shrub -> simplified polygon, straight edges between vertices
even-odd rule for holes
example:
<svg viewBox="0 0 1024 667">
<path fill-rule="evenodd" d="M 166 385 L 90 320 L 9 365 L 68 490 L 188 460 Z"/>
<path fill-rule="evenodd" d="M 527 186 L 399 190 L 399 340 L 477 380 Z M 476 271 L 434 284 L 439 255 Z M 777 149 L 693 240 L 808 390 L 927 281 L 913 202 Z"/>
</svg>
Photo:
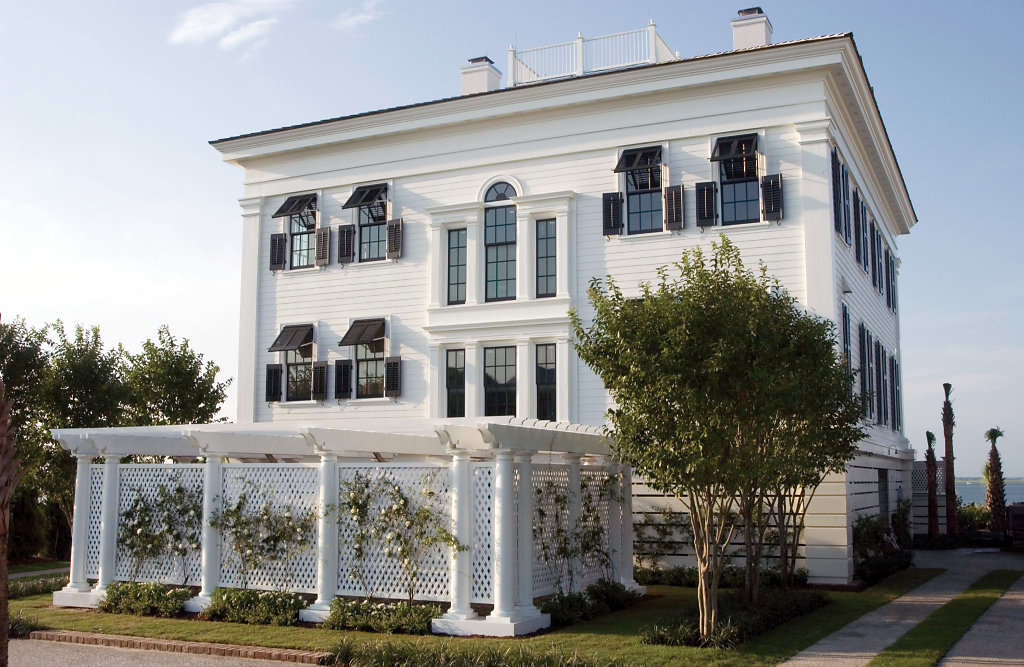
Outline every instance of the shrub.
<svg viewBox="0 0 1024 667">
<path fill-rule="evenodd" d="M 338 664 L 350 665 L 354 667 L 373 665 L 415 665 L 419 667 L 613 667 L 623 664 L 618 661 L 599 660 L 584 657 L 577 651 L 566 653 L 556 647 L 545 650 L 535 649 L 527 645 L 507 646 L 480 646 L 451 641 L 427 642 L 405 642 L 386 640 L 361 641 L 345 638 L 331 650 L 333 660 Z"/>
<path fill-rule="evenodd" d="M 552 627 L 561 627 L 574 624 L 582 620 L 586 620 L 592 617 L 591 605 L 586 595 L 578 593 L 557 593 L 540 605 L 540 611 L 551 615 L 551 621 Z"/>
<path fill-rule="evenodd" d="M 991 512 L 987 506 L 978 503 L 962 504 L 958 504 L 958 510 L 960 525 L 963 532 L 974 532 L 988 529 L 991 519 Z"/>
<path fill-rule="evenodd" d="M 696 587 L 698 574 L 697 567 L 679 566 L 662 569 L 644 568 L 638 567 L 634 569 L 634 580 L 641 585 L 665 585 L 685 587 Z M 719 587 L 724 589 L 735 588 L 741 588 L 745 586 L 745 573 L 743 567 L 734 565 L 726 565 L 723 569 Z M 781 578 L 778 569 L 762 569 L 761 580 L 762 586 L 771 587 L 781 587 Z M 797 586 L 806 586 L 808 578 L 808 571 L 804 568 L 799 568 L 794 575 L 794 580 Z"/>
<path fill-rule="evenodd" d="M 10 616 L 8 626 L 8 634 L 9 638 L 22 638 L 26 637 L 33 631 L 45 629 L 45 626 L 38 622 L 38 617 L 31 618 L 25 615 L 23 609 L 17 613 Z"/>
<path fill-rule="evenodd" d="M 633 605 L 641 596 L 619 583 L 603 579 L 587 587 L 585 593 L 558 593 L 540 604 L 540 611 L 551 615 L 552 627 L 563 627 L 607 613 L 617 611 Z"/>
<path fill-rule="evenodd" d="M 13 599 L 47 593 L 51 593 L 60 589 L 67 585 L 69 579 L 67 575 L 55 575 L 51 576 L 13 579 L 8 582 L 9 599 Z"/>
<path fill-rule="evenodd" d="M 299 611 L 307 607 L 305 599 L 299 594 L 283 592 L 227 588 L 220 588 L 213 591 L 210 603 L 201 615 L 204 620 L 223 621 L 241 623 L 284 626 L 297 624 Z"/>
<path fill-rule="evenodd" d="M 343 630 L 360 630 L 384 633 L 411 634 L 423 635 L 431 633 L 431 621 L 443 614 L 440 606 L 433 604 L 411 605 L 406 602 L 388 604 L 349 600 L 342 598 L 335 598 L 332 602 L 329 616 L 321 626 L 326 629 Z"/>
<path fill-rule="evenodd" d="M 873 584 L 911 565 L 912 557 L 910 552 L 902 548 L 881 515 L 858 516 L 852 528 L 853 536 L 854 574 L 856 578 L 868 584 Z"/>
<path fill-rule="evenodd" d="M 185 601 L 191 597 L 191 592 L 185 588 L 168 588 L 159 583 L 115 582 L 108 586 L 105 597 L 97 607 L 101 612 L 150 616 L 173 617 L 182 613 Z"/>
<path fill-rule="evenodd" d="M 621 583 L 602 579 L 586 588 L 586 595 L 596 607 L 602 605 L 608 610 L 612 612 L 631 607 L 641 598 L 637 592 L 628 589 Z"/>
</svg>

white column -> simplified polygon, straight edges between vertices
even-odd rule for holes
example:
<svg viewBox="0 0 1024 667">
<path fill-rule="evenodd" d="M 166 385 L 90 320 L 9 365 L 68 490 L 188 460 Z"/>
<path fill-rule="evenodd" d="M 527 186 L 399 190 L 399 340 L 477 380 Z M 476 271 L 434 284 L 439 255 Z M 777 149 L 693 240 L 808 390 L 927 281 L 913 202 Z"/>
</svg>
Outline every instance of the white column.
<svg viewBox="0 0 1024 667">
<path fill-rule="evenodd" d="M 567 518 L 568 524 L 567 528 L 570 533 L 574 532 L 578 525 L 581 513 L 581 487 L 580 466 L 581 454 L 567 453 L 562 455 L 567 465 L 568 478 L 567 491 Z M 579 592 L 581 588 L 579 575 L 582 570 L 582 565 L 578 558 L 573 558 L 568 567 L 572 575 L 570 585 L 570 592 Z"/>
<path fill-rule="evenodd" d="M 485 277 L 484 272 L 486 263 L 484 258 L 485 252 L 483 241 L 479 232 L 481 224 L 467 224 L 467 244 L 466 271 L 467 275 L 466 296 L 466 304 L 476 304 L 484 302 Z"/>
<path fill-rule="evenodd" d="M 217 455 L 207 454 L 204 471 L 203 518 L 201 538 L 201 589 L 198 597 L 207 601 L 212 593 L 219 585 L 221 550 L 220 534 L 210 524 L 214 514 L 221 508 L 222 479 L 220 459 Z"/>
<path fill-rule="evenodd" d="M 621 532 L 622 510 L 621 481 L 613 487 L 609 503 L 608 531 L 607 540 L 609 556 L 611 563 L 611 581 L 621 581 Z M 609 459 L 607 463 L 607 473 L 614 476 L 620 474 L 620 466 Z"/>
<path fill-rule="evenodd" d="M 533 524 L 534 519 L 533 514 L 532 452 L 516 452 L 515 460 L 518 471 L 518 590 L 516 610 L 520 618 L 536 615 L 540 612 L 533 604 L 533 572 L 534 563 Z"/>
<path fill-rule="evenodd" d="M 561 337 L 556 340 L 556 418 L 560 421 L 576 423 L 570 411 L 570 393 L 576 393 L 570 390 L 571 385 L 570 344 L 568 337 Z"/>
<path fill-rule="evenodd" d="M 450 485 L 451 511 L 451 531 L 461 545 L 472 546 L 472 482 L 470 456 L 466 450 L 452 450 L 452 457 Z M 454 551 L 450 564 L 450 606 L 443 618 L 458 620 L 469 620 L 478 617 L 470 605 L 472 586 L 472 551 Z"/>
<path fill-rule="evenodd" d="M 516 245 L 516 299 L 521 301 L 531 299 L 535 296 L 534 279 L 536 261 L 535 248 L 535 230 L 528 214 L 523 211 L 521 207 L 517 207 L 517 215 L 516 230 L 517 234 Z"/>
<path fill-rule="evenodd" d="M 467 342 L 465 348 L 466 353 L 465 358 L 465 417 L 478 417 L 483 415 L 483 353 L 482 348 L 477 342 Z"/>
<path fill-rule="evenodd" d="M 90 469 L 91 455 L 76 453 L 77 462 L 72 531 L 72 540 L 70 578 L 69 583 L 63 590 L 84 592 L 90 589 L 89 585 L 85 577 L 85 568 L 90 501 Z"/>
<path fill-rule="evenodd" d="M 330 605 L 338 590 L 338 528 L 336 512 L 331 509 L 337 507 L 339 501 L 337 455 L 322 454 L 319 473 L 318 567 L 317 572 L 318 587 L 316 600 L 310 608 L 316 610 L 330 610 Z"/>
<path fill-rule="evenodd" d="M 536 384 L 534 355 L 535 351 L 531 341 L 517 341 L 516 350 L 516 416 L 520 418 L 536 417 Z"/>
<path fill-rule="evenodd" d="M 446 396 L 445 392 L 446 372 L 446 351 L 436 344 L 432 344 L 429 348 L 428 387 L 427 397 L 428 407 L 428 415 L 433 419 L 443 418 L 446 413 Z"/>
<path fill-rule="evenodd" d="M 267 266 L 260 263 L 260 210 L 263 198 L 255 197 L 238 200 L 242 208 L 241 243 L 242 269 L 239 320 L 240 331 L 239 360 L 236 383 L 237 391 L 237 422 L 242 423 L 252 423 L 255 419 L 257 395 L 262 398 L 262 387 L 257 391 L 257 367 L 263 368 L 260 362 L 261 350 L 257 344 L 257 323 L 259 319 L 258 288 L 261 279 L 266 280 L 262 273 L 267 272 Z"/>
<path fill-rule="evenodd" d="M 447 302 L 445 290 L 447 279 L 447 233 L 439 223 L 430 223 L 430 234 L 431 250 L 429 299 L 428 308 L 436 308 Z"/>
<path fill-rule="evenodd" d="M 621 469 L 622 499 L 620 565 L 621 569 L 620 582 L 628 588 L 633 589 L 640 588 L 633 578 L 633 524 L 631 467 L 622 463 Z"/>
<path fill-rule="evenodd" d="M 515 600 L 518 574 L 517 561 L 515 499 L 514 469 L 513 454 L 508 450 L 500 450 L 495 453 L 494 488 L 492 598 L 494 608 L 487 620 L 506 621 L 513 621 L 515 614 Z"/>
<path fill-rule="evenodd" d="M 98 579 L 95 591 L 104 591 L 113 580 L 117 547 L 118 526 L 119 478 L 119 458 L 115 456 L 106 456 L 104 460 L 104 473 L 101 503 L 100 557 Z"/>
</svg>

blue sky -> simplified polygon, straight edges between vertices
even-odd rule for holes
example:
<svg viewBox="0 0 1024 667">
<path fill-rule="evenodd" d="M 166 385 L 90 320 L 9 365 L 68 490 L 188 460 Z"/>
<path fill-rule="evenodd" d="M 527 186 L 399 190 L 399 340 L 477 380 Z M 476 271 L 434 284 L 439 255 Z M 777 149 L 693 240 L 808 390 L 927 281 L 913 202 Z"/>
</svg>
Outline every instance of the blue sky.
<svg viewBox="0 0 1024 667">
<path fill-rule="evenodd" d="M 0 35 L 0 317 L 99 325 L 106 341 L 136 349 L 164 323 L 221 366 L 226 376 L 236 375 L 241 171 L 224 164 L 206 141 L 227 136 L 459 94 L 459 69 L 470 56 L 489 55 L 503 71 L 509 44 L 527 48 L 643 27 L 652 18 L 666 42 L 684 57 L 731 49 L 730 20 L 744 4 L 694 1 L 469 3 L 392 0 L 258 0 L 131 2 L 8 2 Z M 1019 123 L 1024 105 L 1024 2 L 962 2 L 760 2 L 774 26 L 774 41 L 853 31 L 920 220 L 910 235 L 899 240 L 902 263 L 900 288 L 906 434 L 920 452 L 926 429 L 940 434 L 941 382 L 953 382 L 958 475 L 978 475 L 987 452 L 982 433 L 997 424 L 1008 434 L 1000 443 L 1006 474 L 1024 477 L 1024 394 L 1017 382 L 1024 369 L 1024 276 L 1019 259 L 1024 237 L 1024 207 L 1019 206 Z M 233 393 L 225 412 L 234 416 Z"/>
</svg>

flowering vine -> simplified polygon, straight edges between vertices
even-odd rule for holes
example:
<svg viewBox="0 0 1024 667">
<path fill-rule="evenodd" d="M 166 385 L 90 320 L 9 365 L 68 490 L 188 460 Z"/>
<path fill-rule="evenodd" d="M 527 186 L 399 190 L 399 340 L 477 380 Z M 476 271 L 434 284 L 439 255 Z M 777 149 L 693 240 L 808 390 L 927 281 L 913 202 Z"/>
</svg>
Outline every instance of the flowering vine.
<svg viewBox="0 0 1024 667">
<path fill-rule="evenodd" d="M 202 489 L 185 488 L 178 475 L 172 481 L 173 485 L 161 484 L 157 486 L 155 497 L 145 494 L 138 486 L 134 490 L 134 496 L 126 512 L 121 517 L 117 546 L 132 560 L 131 580 L 136 582 L 146 562 L 173 558 L 181 574 L 181 584 L 186 583 L 188 576 L 187 565 L 189 558 L 199 550 L 202 515 Z"/>
</svg>

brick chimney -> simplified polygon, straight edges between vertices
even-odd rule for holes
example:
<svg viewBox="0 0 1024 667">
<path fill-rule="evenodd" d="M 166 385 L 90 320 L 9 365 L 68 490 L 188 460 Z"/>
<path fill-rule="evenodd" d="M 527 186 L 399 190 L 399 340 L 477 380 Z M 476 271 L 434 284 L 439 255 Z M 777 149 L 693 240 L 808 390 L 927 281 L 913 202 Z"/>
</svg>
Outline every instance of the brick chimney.
<svg viewBox="0 0 1024 667">
<path fill-rule="evenodd" d="M 754 7 L 738 11 L 738 18 L 732 19 L 731 24 L 733 32 L 733 49 L 737 50 L 770 45 L 773 30 L 770 22 L 760 7 Z"/>
<path fill-rule="evenodd" d="M 469 65 L 461 67 L 462 95 L 467 95 L 493 91 L 499 89 L 502 74 L 494 65 L 490 58 L 485 56 L 469 59 Z"/>
</svg>

